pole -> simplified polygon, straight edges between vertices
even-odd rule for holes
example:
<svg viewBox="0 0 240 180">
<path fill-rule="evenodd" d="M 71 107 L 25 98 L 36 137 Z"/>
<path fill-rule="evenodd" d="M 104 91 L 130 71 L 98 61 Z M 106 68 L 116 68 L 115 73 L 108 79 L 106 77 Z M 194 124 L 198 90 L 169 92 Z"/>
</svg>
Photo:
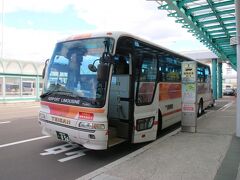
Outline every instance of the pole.
<svg viewBox="0 0 240 180">
<path fill-rule="evenodd" d="M 236 20 L 237 40 L 236 50 L 237 52 L 237 84 L 237 106 L 236 123 L 236 136 L 239 137 L 240 137 L 240 110 L 239 112 L 240 106 L 240 74 L 240 0 L 235 0 L 235 8 L 236 16 Z"/>
<path fill-rule="evenodd" d="M 217 90 L 218 94 L 218 98 L 222 98 L 222 62 L 219 62 L 218 65 L 218 69 L 217 67 L 218 71 L 218 92 Z"/>
<path fill-rule="evenodd" d="M 212 84 L 213 92 L 213 96 L 216 101 L 217 97 L 217 59 L 212 59 Z"/>
</svg>

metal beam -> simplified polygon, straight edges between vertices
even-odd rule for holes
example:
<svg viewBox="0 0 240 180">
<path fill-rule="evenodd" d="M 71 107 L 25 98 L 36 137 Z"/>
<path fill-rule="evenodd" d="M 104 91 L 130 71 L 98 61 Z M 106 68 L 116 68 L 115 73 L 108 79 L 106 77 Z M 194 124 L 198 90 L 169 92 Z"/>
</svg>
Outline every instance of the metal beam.
<svg viewBox="0 0 240 180">
<path fill-rule="evenodd" d="M 218 22 L 217 19 L 213 20 L 201 21 L 198 23 L 203 26 L 207 24 L 212 24 Z M 235 19 L 235 17 L 231 17 L 227 18 L 222 18 L 220 19 L 224 22 L 229 21 L 234 21 Z"/>
<path fill-rule="evenodd" d="M 212 25 L 214 26 L 203 27 L 206 29 L 210 29 L 223 28 L 219 25 Z M 237 25 L 234 23 L 228 23 L 223 25 L 225 25 L 225 27 L 229 27 Z"/>
<path fill-rule="evenodd" d="M 210 5 L 204 5 L 196 7 L 187 9 L 191 12 L 197 11 L 204 10 L 211 7 L 208 6 Z M 223 6 L 232 5 L 233 4 L 232 0 L 229 1 L 217 3 L 212 4 L 214 8 Z"/>
<path fill-rule="evenodd" d="M 205 14 L 196 16 L 194 17 L 198 20 L 204 18 L 215 17 L 215 13 L 207 13 Z M 226 14 L 236 13 L 235 12 L 235 10 L 234 10 L 230 9 L 232 10 L 218 11 L 216 12 L 221 15 Z"/>
<path fill-rule="evenodd" d="M 199 37 L 201 37 L 207 42 L 205 43 L 211 45 L 210 49 L 217 52 L 219 55 L 221 59 L 227 59 L 227 58 L 224 54 L 219 48 L 216 44 L 213 43 L 211 37 L 205 34 L 207 33 L 202 31 L 203 29 L 196 26 L 196 24 L 192 21 L 193 19 L 192 17 L 188 16 L 185 14 L 185 10 L 183 8 L 179 8 L 176 6 L 176 2 L 175 2 L 171 0 L 164 0 L 171 8 L 172 9 L 174 10 L 176 14 L 173 15 L 176 17 L 180 17 L 178 18 L 184 19 L 184 23 L 188 24 L 190 25 L 192 30 L 196 33 L 195 34 L 197 33 Z"/>
<path fill-rule="evenodd" d="M 223 23 L 219 14 L 215 7 L 212 5 L 212 1 L 208 0 L 207 1 L 208 3 L 214 13 L 220 24 L 220 25 L 224 31 L 228 38 L 230 38 L 230 35 L 229 35 L 227 30 Z"/>
<path fill-rule="evenodd" d="M 161 8 L 162 9 L 168 10 L 169 13 L 168 16 L 176 18 L 176 23 L 183 23 L 182 27 L 188 29 L 188 32 L 192 33 L 196 38 L 205 45 L 212 51 L 221 59 L 225 61 L 230 60 L 233 68 L 236 69 L 236 61 L 233 55 L 235 52 L 234 48 L 230 47 L 230 38 L 236 35 L 236 27 L 234 14 L 235 12 L 234 5 L 234 0 L 215 1 L 211 0 L 207 0 L 203 2 L 196 1 L 196 3 L 189 3 L 191 2 L 195 2 L 195 0 L 154 0 L 159 3 L 163 1 Z"/>
<path fill-rule="evenodd" d="M 229 43 L 229 39 L 227 38 L 216 38 L 218 39 L 213 39 L 213 43 L 219 43 L 224 42 L 225 43 Z"/>
</svg>

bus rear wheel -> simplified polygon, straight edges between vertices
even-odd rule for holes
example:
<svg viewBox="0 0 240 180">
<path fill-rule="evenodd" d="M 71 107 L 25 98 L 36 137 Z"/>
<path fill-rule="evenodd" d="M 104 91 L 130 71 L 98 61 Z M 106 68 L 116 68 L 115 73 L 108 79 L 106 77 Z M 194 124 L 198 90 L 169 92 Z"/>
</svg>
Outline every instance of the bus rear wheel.
<svg viewBox="0 0 240 180">
<path fill-rule="evenodd" d="M 162 115 L 160 109 L 158 112 L 158 123 L 157 136 L 158 138 L 160 135 L 160 133 L 162 129 Z"/>
<path fill-rule="evenodd" d="M 197 115 L 198 117 L 202 115 L 204 110 L 203 109 L 203 103 L 202 99 L 201 99 L 198 105 L 198 110 Z"/>
</svg>

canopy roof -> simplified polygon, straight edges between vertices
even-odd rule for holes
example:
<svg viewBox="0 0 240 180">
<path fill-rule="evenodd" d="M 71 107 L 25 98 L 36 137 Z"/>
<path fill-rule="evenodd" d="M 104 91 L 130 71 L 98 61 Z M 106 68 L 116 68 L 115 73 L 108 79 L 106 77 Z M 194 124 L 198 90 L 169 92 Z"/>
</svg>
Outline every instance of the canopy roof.
<svg viewBox="0 0 240 180">
<path fill-rule="evenodd" d="M 205 45 L 213 52 L 222 60 L 230 63 L 232 67 L 236 70 L 237 65 L 236 52 L 236 47 L 229 44 L 231 40 L 232 43 L 236 34 L 235 5 L 233 0 L 154 0 L 160 5 L 157 9 L 169 11 L 168 16 L 176 18 L 176 23 L 181 23 L 183 28 L 187 28 L 189 33 L 191 33 Z"/>
</svg>

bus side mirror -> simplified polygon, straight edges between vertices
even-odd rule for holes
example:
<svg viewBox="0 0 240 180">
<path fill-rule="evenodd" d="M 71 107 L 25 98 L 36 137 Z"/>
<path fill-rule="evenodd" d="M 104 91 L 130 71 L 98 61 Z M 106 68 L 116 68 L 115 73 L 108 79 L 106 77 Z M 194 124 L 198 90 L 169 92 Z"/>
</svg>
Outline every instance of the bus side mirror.
<svg viewBox="0 0 240 180">
<path fill-rule="evenodd" d="M 42 79 L 44 79 L 47 66 L 49 60 L 48 58 L 45 62 L 45 63 L 42 73 Z"/>
<path fill-rule="evenodd" d="M 104 63 L 100 63 L 98 66 L 97 71 L 97 79 L 101 82 L 107 81 L 108 79 L 108 70 L 109 66 L 108 65 Z"/>
</svg>

